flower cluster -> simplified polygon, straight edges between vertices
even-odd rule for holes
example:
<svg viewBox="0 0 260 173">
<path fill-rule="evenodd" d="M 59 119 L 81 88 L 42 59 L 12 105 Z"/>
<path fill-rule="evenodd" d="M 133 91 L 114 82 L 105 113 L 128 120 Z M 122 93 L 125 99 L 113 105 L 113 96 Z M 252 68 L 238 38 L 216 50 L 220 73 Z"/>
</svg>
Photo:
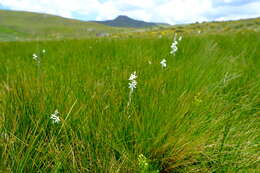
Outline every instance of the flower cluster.
<svg viewBox="0 0 260 173">
<path fill-rule="evenodd" d="M 200 97 L 201 93 L 199 92 L 200 93 L 196 93 L 198 94 L 194 96 L 194 103 L 198 105 L 198 104 L 202 103 L 202 99 Z"/>
<path fill-rule="evenodd" d="M 175 34 L 173 42 L 171 46 L 171 50 L 170 54 L 176 55 L 174 54 L 177 52 L 178 48 L 177 46 L 180 41 L 182 40 L 182 36 L 181 36 L 178 38 L 177 34 Z"/>
<path fill-rule="evenodd" d="M 148 159 L 142 154 L 141 153 L 138 157 L 138 164 L 141 170 L 145 171 L 148 170 L 149 166 Z"/>
<path fill-rule="evenodd" d="M 38 55 L 34 53 L 32 56 L 33 56 L 33 60 L 34 60 L 39 64 L 40 64 L 40 60 L 41 58 L 39 57 L 42 57 Z M 42 55 L 43 57 L 43 54 L 47 53 L 46 52 L 46 51 L 44 48 L 42 51 Z M 41 55 L 41 54 L 40 53 L 40 55 Z"/>
<path fill-rule="evenodd" d="M 138 164 L 140 172 L 141 173 L 157 173 L 161 172 L 157 169 L 155 169 L 151 163 L 151 160 L 150 160 L 143 155 L 144 154 L 139 154 L 138 157 Z"/>
<path fill-rule="evenodd" d="M 166 59 L 163 59 L 160 63 L 164 69 L 165 67 L 166 69 L 167 64 L 165 63 L 167 62 Z"/>
<path fill-rule="evenodd" d="M 34 60 L 38 63 L 40 63 L 40 58 L 35 54 L 32 55 Z"/>
<path fill-rule="evenodd" d="M 136 88 L 137 82 L 136 80 L 137 78 L 136 72 L 134 72 L 130 75 L 129 79 L 130 83 L 129 82 L 129 87 L 131 91 L 132 93 L 135 88 Z"/>
<path fill-rule="evenodd" d="M 56 111 L 52 114 L 51 115 L 50 119 L 51 119 L 53 123 L 59 123 L 60 122 L 60 118 L 58 116 L 59 113 L 58 110 L 54 110 Z"/>
<path fill-rule="evenodd" d="M 136 80 L 137 78 L 136 72 L 134 72 L 130 75 L 129 80 L 130 81 L 129 86 L 130 90 L 129 95 L 129 99 L 127 105 L 128 108 L 131 102 L 131 97 L 135 88 L 136 88 L 137 82 Z"/>
</svg>

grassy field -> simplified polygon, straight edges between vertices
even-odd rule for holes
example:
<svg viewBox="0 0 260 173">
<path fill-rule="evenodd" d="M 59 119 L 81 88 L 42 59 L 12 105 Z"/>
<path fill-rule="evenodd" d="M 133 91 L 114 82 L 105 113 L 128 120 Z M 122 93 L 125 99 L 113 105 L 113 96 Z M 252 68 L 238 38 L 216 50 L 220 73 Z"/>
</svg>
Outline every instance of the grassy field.
<svg viewBox="0 0 260 173">
<path fill-rule="evenodd" d="M 0 172 L 137 172 L 144 173 L 167 172 L 258 172 L 260 168 L 259 148 L 260 106 L 260 33 L 247 32 L 249 33 L 184 35 L 178 46 L 178 52 L 174 55 L 170 55 L 172 41 L 172 37 L 152 38 L 96 38 L 81 40 L 26 42 L 0 42 L 0 145 L 1 159 Z M 137 75 L 137 87 L 131 95 L 128 86 L 130 74 L 135 71 Z M 50 118 L 56 109 L 61 122 L 55 123 Z M 167 59 L 167 67 L 163 68 L 160 63 L 162 59 Z M 37 61 L 33 59 L 33 53 L 38 56 Z"/>
</svg>

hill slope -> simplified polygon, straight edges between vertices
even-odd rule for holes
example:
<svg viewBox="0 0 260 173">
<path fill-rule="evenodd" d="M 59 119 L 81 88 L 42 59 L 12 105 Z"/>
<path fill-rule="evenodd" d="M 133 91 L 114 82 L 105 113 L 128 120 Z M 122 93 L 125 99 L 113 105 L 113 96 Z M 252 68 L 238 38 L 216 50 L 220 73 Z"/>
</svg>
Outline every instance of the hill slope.
<svg viewBox="0 0 260 173">
<path fill-rule="evenodd" d="M 237 32 L 260 31 L 260 18 L 222 22 L 213 22 L 197 23 L 184 25 L 166 26 L 166 24 L 156 23 L 149 23 L 132 19 L 126 16 L 118 16 L 115 20 L 105 21 L 97 21 L 87 22 L 59 17 L 52 15 L 36 13 L 0 10 L 0 41 L 30 40 L 42 40 L 65 39 L 79 39 L 100 36 L 107 36 L 111 34 L 115 35 L 117 37 L 134 35 L 135 36 L 154 35 L 158 36 L 165 35 L 172 35 L 175 33 L 193 33 L 191 34 L 208 33 L 214 34 L 218 33 Z"/>
<path fill-rule="evenodd" d="M 85 22 L 77 20 L 68 19 L 52 15 L 36 13 L 26 12 L 12 11 L 0 10 L 0 41 L 11 40 L 20 40 L 29 39 L 27 40 L 36 39 L 51 39 L 74 38 L 84 38 L 92 36 L 101 35 L 107 35 L 110 33 L 125 31 L 127 29 L 104 26 L 106 25 L 90 22 Z"/>
<path fill-rule="evenodd" d="M 185 34 L 183 33 L 190 34 L 217 34 L 234 33 L 238 32 L 242 33 L 251 32 L 260 32 L 260 18 L 253 18 L 249 19 L 245 19 L 230 21 L 225 21 L 196 23 L 181 25 L 177 25 L 166 27 L 158 27 L 153 30 L 147 31 L 149 32 L 142 33 L 142 35 L 150 35 L 148 36 L 155 35 L 159 36 L 166 35 L 172 35 L 175 33 L 180 33 Z"/>
</svg>

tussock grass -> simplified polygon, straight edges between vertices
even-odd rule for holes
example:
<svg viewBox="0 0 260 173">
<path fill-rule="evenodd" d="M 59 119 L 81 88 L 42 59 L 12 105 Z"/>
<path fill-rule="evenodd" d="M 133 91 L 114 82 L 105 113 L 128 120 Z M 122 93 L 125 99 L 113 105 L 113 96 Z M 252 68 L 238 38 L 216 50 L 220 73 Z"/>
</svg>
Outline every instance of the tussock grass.
<svg viewBox="0 0 260 173">
<path fill-rule="evenodd" d="M 138 155 L 143 154 L 149 161 L 149 171 L 172 172 L 257 172 L 259 168 L 259 124 L 260 100 L 260 41 L 259 32 L 243 34 L 184 36 L 182 41 L 178 44 L 179 49 L 175 56 L 169 55 L 172 38 L 134 38 L 112 39 L 108 38 L 68 41 L 23 42 L 0 43 L 0 86 L 1 170 L 16 172 L 145 172 L 138 165 Z M 138 74 L 138 85 L 132 96 L 131 104 L 126 111 L 129 91 L 128 86 L 128 77 L 134 70 Z M 49 117 L 57 108 L 60 113 L 61 123 L 53 124 Z M 33 52 L 41 56 L 40 67 L 32 58 Z M 167 59 L 167 68 L 162 68 L 160 62 L 163 58 Z M 42 49 L 46 50 L 45 54 L 40 53 Z"/>
</svg>

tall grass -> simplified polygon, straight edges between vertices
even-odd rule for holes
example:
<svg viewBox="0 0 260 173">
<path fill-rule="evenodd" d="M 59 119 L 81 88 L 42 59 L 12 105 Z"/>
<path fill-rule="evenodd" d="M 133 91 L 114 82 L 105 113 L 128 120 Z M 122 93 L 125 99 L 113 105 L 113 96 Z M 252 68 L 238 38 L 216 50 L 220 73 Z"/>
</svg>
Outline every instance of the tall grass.
<svg viewBox="0 0 260 173">
<path fill-rule="evenodd" d="M 61 41 L 0 43 L 0 133 L 1 171 L 14 172 L 150 172 L 154 171 L 167 172 L 257 172 L 259 168 L 259 139 L 260 87 L 260 40 L 259 33 L 249 33 L 245 34 L 184 36 L 182 41 L 178 44 L 179 49 L 175 56 L 170 55 L 170 46 L 173 38 L 160 38 L 97 39 Z M 130 106 L 126 109 L 129 97 L 128 78 L 133 71 L 137 71 L 137 88 L 132 95 Z M 50 116 L 56 109 L 60 112 L 61 123 L 57 124 L 52 123 Z M 40 69 L 32 58 L 33 52 L 39 55 L 42 49 L 47 51 L 41 57 Z M 138 158 L 141 154 L 147 159 L 149 170 L 141 167 Z M 167 68 L 161 68 L 160 62 L 163 58 L 167 59 Z"/>
</svg>

